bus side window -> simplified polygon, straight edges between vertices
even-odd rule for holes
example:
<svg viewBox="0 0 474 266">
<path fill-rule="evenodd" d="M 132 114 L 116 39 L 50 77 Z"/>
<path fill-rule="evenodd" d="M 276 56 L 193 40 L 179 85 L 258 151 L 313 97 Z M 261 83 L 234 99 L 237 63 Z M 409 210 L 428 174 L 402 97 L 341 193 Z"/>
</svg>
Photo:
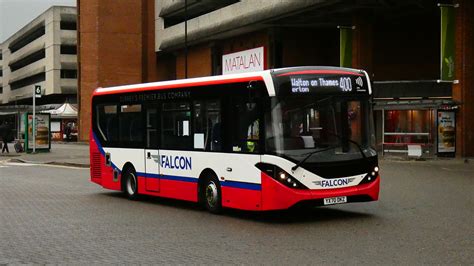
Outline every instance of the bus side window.
<svg viewBox="0 0 474 266">
<path fill-rule="evenodd" d="M 221 121 L 221 117 L 220 100 L 209 100 L 205 101 L 203 100 L 201 101 L 196 101 L 193 103 L 194 119 L 194 128 L 193 132 L 194 136 L 194 149 L 201 149 L 209 151 L 222 151 Z"/>
<path fill-rule="evenodd" d="M 190 133 L 191 131 L 191 127 L 190 123 L 191 119 L 191 110 L 189 102 L 171 102 L 169 103 L 163 103 L 162 107 L 161 118 L 161 146 L 165 149 L 178 149 L 187 150 L 192 149 L 192 144 L 191 146 L 192 138 Z"/>
<path fill-rule="evenodd" d="M 98 105 L 97 108 L 97 119 L 96 117 L 98 131 L 100 134 L 102 139 L 107 142 L 114 141 L 118 141 L 118 114 L 116 105 Z"/>
<path fill-rule="evenodd" d="M 231 112 L 233 128 L 232 133 L 232 151 L 236 152 L 259 153 L 260 128 L 259 105 L 254 102 L 248 102 L 243 98 L 239 98 L 233 100 Z"/>
<path fill-rule="evenodd" d="M 141 109 L 141 104 L 136 104 L 132 105 L 121 105 L 119 118 L 120 120 L 120 141 L 123 143 L 128 143 L 132 145 L 137 147 L 141 146 L 143 139 L 143 125 L 141 113 L 142 107 Z"/>
</svg>

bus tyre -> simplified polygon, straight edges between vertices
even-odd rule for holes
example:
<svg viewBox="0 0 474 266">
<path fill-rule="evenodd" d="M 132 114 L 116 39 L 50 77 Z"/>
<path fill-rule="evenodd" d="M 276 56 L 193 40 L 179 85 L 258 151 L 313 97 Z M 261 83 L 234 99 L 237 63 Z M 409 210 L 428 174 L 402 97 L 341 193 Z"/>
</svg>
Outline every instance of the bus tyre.
<svg viewBox="0 0 474 266">
<path fill-rule="evenodd" d="M 134 200 L 138 198 L 138 180 L 135 172 L 133 168 L 129 167 L 123 174 L 124 174 L 123 180 L 124 182 L 123 189 L 125 194 L 130 200 Z"/>
<path fill-rule="evenodd" d="M 208 177 L 204 183 L 202 196 L 202 200 L 206 209 L 210 212 L 216 214 L 220 213 L 222 209 L 221 188 L 217 178 L 213 177 Z"/>
</svg>

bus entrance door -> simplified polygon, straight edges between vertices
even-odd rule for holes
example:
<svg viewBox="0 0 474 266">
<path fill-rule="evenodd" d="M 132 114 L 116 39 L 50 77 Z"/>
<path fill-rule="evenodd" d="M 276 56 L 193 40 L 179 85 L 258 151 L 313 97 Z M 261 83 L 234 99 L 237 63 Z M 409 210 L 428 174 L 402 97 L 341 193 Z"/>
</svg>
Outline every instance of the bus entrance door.
<svg viewBox="0 0 474 266">
<path fill-rule="evenodd" d="M 145 150 L 145 154 L 146 160 L 145 158 L 146 178 L 146 190 L 149 191 L 158 192 L 159 190 L 159 159 L 158 150 Z"/>
<path fill-rule="evenodd" d="M 158 105 L 149 105 L 145 106 L 146 110 L 146 143 L 147 149 L 145 149 L 145 155 L 146 185 L 146 190 L 149 191 L 158 192 L 159 190 L 160 181 L 159 177 L 160 171 L 159 159 L 158 144 L 158 134 L 157 136 L 158 128 L 157 129 L 158 121 Z"/>
</svg>

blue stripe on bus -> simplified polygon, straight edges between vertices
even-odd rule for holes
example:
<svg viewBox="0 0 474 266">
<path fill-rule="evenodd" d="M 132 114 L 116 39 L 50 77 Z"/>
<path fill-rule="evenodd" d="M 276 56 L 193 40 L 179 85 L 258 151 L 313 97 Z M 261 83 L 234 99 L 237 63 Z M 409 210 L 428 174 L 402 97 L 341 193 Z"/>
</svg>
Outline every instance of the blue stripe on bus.
<svg viewBox="0 0 474 266">
<path fill-rule="evenodd" d="M 166 175 L 162 175 L 147 173 L 137 173 L 137 175 L 142 176 L 146 178 L 155 178 L 169 180 L 177 181 L 190 182 L 196 183 L 198 182 L 198 178 L 180 176 Z"/>
<path fill-rule="evenodd" d="M 137 172 L 137 175 L 140 176 L 147 178 L 160 178 L 162 177 L 158 174 L 147 173 Z"/>
<path fill-rule="evenodd" d="M 234 181 L 226 181 L 219 183 L 224 187 L 228 187 L 244 189 L 253 190 L 261 190 L 261 185 L 259 184 L 250 183 Z"/>
<path fill-rule="evenodd" d="M 198 178 L 179 176 L 167 175 L 163 175 L 147 173 L 137 173 L 137 175 L 147 178 L 154 178 L 167 180 L 180 181 L 197 183 L 198 182 Z M 261 190 L 261 185 L 259 184 L 250 183 L 234 181 L 224 181 L 220 182 L 221 186 L 226 187 L 238 188 L 242 189 L 255 190 Z"/>
<path fill-rule="evenodd" d="M 164 175 L 160 178 L 163 179 L 177 181 L 191 182 L 196 183 L 199 181 L 197 180 L 199 179 L 190 177 L 176 176 L 168 175 Z"/>
</svg>

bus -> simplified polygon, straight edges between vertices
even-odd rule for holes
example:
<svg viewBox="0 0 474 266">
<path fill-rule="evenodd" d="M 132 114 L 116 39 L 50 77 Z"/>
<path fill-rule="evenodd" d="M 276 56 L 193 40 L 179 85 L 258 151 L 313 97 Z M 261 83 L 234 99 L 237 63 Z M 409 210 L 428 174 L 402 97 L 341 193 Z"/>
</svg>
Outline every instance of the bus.
<svg viewBox="0 0 474 266">
<path fill-rule="evenodd" d="M 197 202 L 213 213 L 219 213 L 223 207 L 254 211 L 282 210 L 301 205 L 322 206 L 345 203 L 373 201 L 378 200 L 380 179 L 373 124 L 371 83 L 366 71 L 346 68 L 326 67 L 292 67 L 264 71 L 101 88 L 95 90 L 92 97 L 90 144 L 91 181 L 107 189 L 121 191 L 131 200 L 142 194 Z"/>
</svg>

